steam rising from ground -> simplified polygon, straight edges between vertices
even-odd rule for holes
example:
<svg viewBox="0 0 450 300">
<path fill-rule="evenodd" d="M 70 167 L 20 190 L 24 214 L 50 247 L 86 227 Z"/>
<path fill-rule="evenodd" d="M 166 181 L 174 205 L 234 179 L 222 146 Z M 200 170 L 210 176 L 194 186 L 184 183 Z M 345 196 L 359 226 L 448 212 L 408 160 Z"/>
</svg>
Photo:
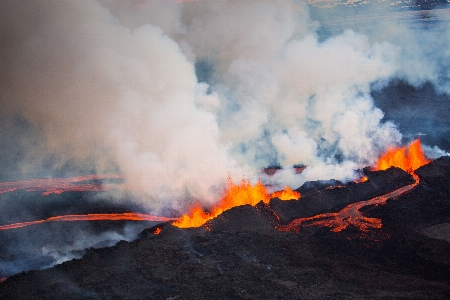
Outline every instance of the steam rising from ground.
<svg viewBox="0 0 450 300">
<path fill-rule="evenodd" d="M 136 196 L 150 211 L 165 208 L 183 209 L 193 201 L 213 202 L 220 198 L 227 176 L 257 178 L 259 169 L 272 165 L 290 167 L 296 163 L 312 166 L 291 182 L 298 185 L 309 179 L 352 179 L 354 168 L 373 163 L 379 153 L 389 145 L 399 143 L 402 137 L 394 124 L 383 120 L 383 112 L 374 106 L 371 92 L 374 87 L 383 87 L 392 79 L 399 78 L 416 85 L 430 80 L 440 93 L 449 93 L 449 48 L 441 38 L 436 46 L 443 50 L 435 57 L 430 57 L 434 44 L 425 50 L 420 44 L 420 37 L 425 36 L 421 29 L 399 26 L 392 21 L 381 22 L 371 30 L 343 30 L 326 38 L 319 36 L 320 22 L 311 18 L 307 4 L 300 1 L 206 1 L 179 4 L 169 1 L 16 1 L 0 3 L 0 36 L 1 40 L 0 97 L 5 114 L 22 117 L 41 138 L 25 146 L 28 163 L 49 155 L 56 157 L 54 165 L 62 166 L 69 160 L 81 166 L 83 161 L 90 161 L 98 172 L 117 167 L 125 176 Z M 22 164 L 26 171 L 34 164 Z"/>
</svg>

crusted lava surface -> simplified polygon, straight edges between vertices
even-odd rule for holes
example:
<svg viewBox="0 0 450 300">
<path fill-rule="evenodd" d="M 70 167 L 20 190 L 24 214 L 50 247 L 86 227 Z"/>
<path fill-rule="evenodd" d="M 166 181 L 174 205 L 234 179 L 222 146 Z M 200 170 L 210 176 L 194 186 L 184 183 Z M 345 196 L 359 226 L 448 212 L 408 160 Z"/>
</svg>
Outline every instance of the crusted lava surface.
<svg viewBox="0 0 450 300">
<path fill-rule="evenodd" d="M 7 299 L 214 299 L 450 299 L 450 157 L 443 157 L 415 171 L 421 182 L 411 190 L 381 205 L 366 206 L 362 210 L 366 216 L 382 219 L 382 228 L 363 231 L 351 226 L 340 232 L 333 232 L 327 227 L 306 226 L 299 233 L 278 231 L 276 227 L 301 217 L 308 217 L 319 213 L 337 211 L 349 204 L 378 196 L 414 182 L 409 174 L 394 168 L 377 172 L 365 171 L 368 181 L 329 188 L 329 183 L 309 183 L 298 189 L 303 195 L 299 201 L 279 201 L 273 198 L 268 205 L 261 203 L 255 207 L 243 206 L 231 209 L 199 228 L 181 229 L 166 223 L 144 230 L 134 242 L 121 242 L 110 248 L 90 249 L 82 259 L 72 260 L 45 270 L 24 272 L 13 276 L 0 283 L 0 299 Z"/>
</svg>

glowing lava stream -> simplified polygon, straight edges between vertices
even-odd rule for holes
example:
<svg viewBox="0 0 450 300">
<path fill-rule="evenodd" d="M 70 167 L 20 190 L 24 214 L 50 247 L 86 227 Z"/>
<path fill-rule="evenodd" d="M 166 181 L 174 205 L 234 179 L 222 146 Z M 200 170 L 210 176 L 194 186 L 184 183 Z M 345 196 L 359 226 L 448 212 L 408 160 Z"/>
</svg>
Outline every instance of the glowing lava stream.
<svg viewBox="0 0 450 300">
<path fill-rule="evenodd" d="M 171 218 L 131 212 L 127 212 L 125 213 L 97 214 L 76 214 L 59 216 L 51 217 L 46 219 L 26 222 L 22 222 L 6 225 L 0 226 L 0 230 L 6 230 L 20 228 L 41 223 L 53 222 L 70 221 L 140 221 L 161 222 L 165 222 L 170 221 L 175 219 Z"/>
<path fill-rule="evenodd" d="M 75 177 L 65 178 L 36 179 L 8 182 L 4 182 L 0 183 L 0 194 L 22 189 L 26 189 L 27 192 L 38 191 L 44 191 L 42 195 L 59 194 L 63 192 L 74 191 L 103 191 L 115 189 L 124 189 L 123 184 L 88 183 L 81 183 L 84 181 L 88 181 L 108 179 L 123 179 L 124 177 L 119 174 L 109 174 L 107 175 L 88 175 Z"/>
<path fill-rule="evenodd" d="M 362 231 L 367 231 L 368 228 L 382 228 L 381 219 L 365 217 L 359 210 L 363 207 L 370 205 L 384 204 L 388 199 L 393 198 L 410 191 L 419 183 L 419 177 L 415 174 L 415 183 L 403 187 L 386 194 L 368 200 L 350 204 L 338 212 L 334 213 L 325 213 L 306 218 L 299 218 L 292 221 L 288 224 L 284 226 L 278 226 L 277 228 L 281 231 L 294 231 L 298 234 L 302 227 L 309 226 L 324 226 L 331 227 L 333 232 L 339 232 L 352 225 L 358 228 Z"/>
<path fill-rule="evenodd" d="M 362 231 L 366 231 L 370 228 L 382 228 L 382 223 L 381 219 L 365 217 L 359 210 L 363 207 L 370 205 L 375 205 L 384 204 L 388 199 L 397 197 L 412 190 L 419 182 L 419 177 L 413 172 L 418 168 L 430 162 L 424 155 L 421 147 L 420 140 L 415 140 L 408 147 L 396 148 L 390 148 L 387 152 L 382 155 L 373 170 L 384 170 L 392 166 L 398 167 L 410 173 L 415 180 L 415 183 L 403 187 L 388 193 L 368 200 L 350 204 L 338 212 L 334 213 L 326 213 L 304 218 L 299 218 L 292 221 L 286 225 L 282 225 L 277 227 L 280 231 L 293 231 L 298 233 L 302 227 L 311 226 L 322 226 L 331 227 L 333 232 L 339 232 L 352 225 L 358 228 Z"/>
</svg>

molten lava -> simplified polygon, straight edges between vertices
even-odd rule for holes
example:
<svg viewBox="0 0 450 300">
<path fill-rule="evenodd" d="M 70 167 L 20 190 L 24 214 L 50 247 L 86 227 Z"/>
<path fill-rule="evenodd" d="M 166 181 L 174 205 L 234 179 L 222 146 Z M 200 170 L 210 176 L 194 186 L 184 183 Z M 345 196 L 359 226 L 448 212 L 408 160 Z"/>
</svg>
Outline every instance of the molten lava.
<svg viewBox="0 0 450 300">
<path fill-rule="evenodd" d="M 382 228 L 381 219 L 365 217 L 360 211 L 360 209 L 366 206 L 384 204 L 389 199 L 395 197 L 410 191 L 419 183 L 419 177 L 415 176 L 415 183 L 403 187 L 383 195 L 364 201 L 351 204 L 336 213 L 326 213 L 304 218 L 299 218 L 292 221 L 286 225 L 277 227 L 281 231 L 293 231 L 297 233 L 299 232 L 301 228 L 308 226 L 322 226 L 331 227 L 333 232 L 339 232 L 345 229 L 350 225 L 360 229 L 362 231 L 366 231 L 370 228 Z"/>
<path fill-rule="evenodd" d="M 111 174 L 109 175 L 88 175 L 75 177 L 63 178 L 35 179 L 0 183 L 0 194 L 14 191 L 24 189 L 28 192 L 39 191 L 43 191 L 43 195 L 56 194 L 60 194 L 64 192 L 75 191 L 85 192 L 86 191 L 103 191 L 117 189 L 122 189 L 124 188 L 122 184 L 116 184 L 95 182 L 93 183 L 88 181 L 98 181 L 106 179 L 123 179 L 123 176 L 119 174 Z"/>
<path fill-rule="evenodd" d="M 430 162 L 424 155 L 421 145 L 420 140 L 418 139 L 412 142 L 408 147 L 406 146 L 399 148 L 394 148 L 392 147 L 387 150 L 387 152 L 382 155 L 377 162 L 374 168 L 376 170 L 385 170 L 392 166 L 400 168 L 410 173 L 411 173 L 420 167 Z"/>
<path fill-rule="evenodd" d="M 269 199 L 274 198 L 278 198 L 281 200 L 293 200 L 293 199 L 297 200 L 301 197 L 300 193 L 297 192 L 292 190 L 289 186 L 286 186 L 285 190 L 275 192 L 270 195 Z"/>
<path fill-rule="evenodd" d="M 366 206 L 384 204 L 388 199 L 393 198 L 410 191 L 418 184 L 420 179 L 414 172 L 418 168 L 430 162 L 424 155 L 419 139 L 412 142 L 408 147 L 396 148 L 391 148 L 379 158 L 374 169 L 377 170 L 385 170 L 392 166 L 400 168 L 408 172 L 413 176 L 415 183 L 403 187 L 383 195 L 364 201 L 351 204 L 336 213 L 325 213 L 306 218 L 299 218 L 292 221 L 286 225 L 277 227 L 281 231 L 294 231 L 298 233 L 301 228 L 308 226 L 324 226 L 331 227 L 333 232 L 339 232 L 352 225 L 362 231 L 366 231 L 370 228 L 381 228 L 382 224 L 381 219 L 365 217 L 359 210 Z M 368 180 L 365 176 L 355 182 L 363 182 Z"/>
<path fill-rule="evenodd" d="M 205 212 L 199 204 L 192 207 L 189 213 L 182 216 L 172 224 L 180 228 L 198 227 L 204 225 L 203 224 L 219 215 L 223 212 L 236 206 L 246 205 L 248 204 L 254 206 L 261 201 L 268 203 L 270 199 L 276 197 L 282 200 L 296 200 L 300 198 L 300 194 L 294 191 L 288 187 L 283 191 L 276 192 L 270 195 L 268 194 L 266 188 L 259 180 L 253 187 L 248 180 L 243 179 L 239 185 L 235 185 L 229 177 L 228 179 L 228 186 L 225 197 L 220 200 L 209 212 Z"/>
<path fill-rule="evenodd" d="M 6 230 L 20 228 L 41 223 L 53 222 L 70 221 L 140 221 L 161 222 L 165 222 L 170 221 L 175 219 L 173 218 L 163 217 L 131 212 L 124 213 L 98 214 L 74 214 L 70 215 L 56 216 L 45 219 L 26 222 L 22 222 L 5 225 L 0 226 L 0 230 Z"/>
<path fill-rule="evenodd" d="M 367 176 L 364 176 L 354 181 L 356 183 L 360 183 L 365 182 L 369 179 L 368 178 Z"/>
</svg>

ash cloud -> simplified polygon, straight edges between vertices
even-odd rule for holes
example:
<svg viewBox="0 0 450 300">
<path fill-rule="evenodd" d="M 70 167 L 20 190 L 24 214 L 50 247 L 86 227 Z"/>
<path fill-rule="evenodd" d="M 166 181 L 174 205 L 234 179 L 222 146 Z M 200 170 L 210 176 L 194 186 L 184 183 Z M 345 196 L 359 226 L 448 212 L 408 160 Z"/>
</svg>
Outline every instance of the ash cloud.
<svg viewBox="0 0 450 300">
<path fill-rule="evenodd" d="M 437 92 L 448 94 L 449 48 L 444 38 L 424 50 L 420 41 L 424 36 L 430 39 L 425 30 L 405 26 L 401 21 L 386 21 L 370 28 L 360 28 L 347 21 L 329 35 L 320 34 L 327 25 L 326 18 L 318 18 L 303 1 L 204 1 L 185 3 L 154 1 L 34 1 L 1 2 L 0 7 L 1 43 L 0 100 L 6 116 L 20 116 L 40 138 L 33 143 L 23 143 L 24 154 L 19 155 L 24 173 L 32 167 L 45 168 L 41 161 L 50 156 L 54 158 L 49 167 L 63 170 L 68 164 L 80 169 L 117 170 L 123 173 L 138 202 L 155 212 L 164 208 L 184 209 L 194 201 L 212 203 L 220 198 L 228 173 L 238 180 L 245 175 L 255 181 L 262 167 L 278 165 L 288 168 L 295 164 L 309 165 L 303 178 L 326 179 L 350 179 L 356 166 L 371 164 L 388 145 L 401 143 L 402 136 L 394 123 L 386 119 L 371 97 L 374 89 L 381 90 L 393 79 L 401 79 L 415 86 L 431 81 Z M 430 55 L 436 47 L 442 50 L 437 56 Z M 293 185 L 305 179 L 293 179 Z"/>
</svg>

